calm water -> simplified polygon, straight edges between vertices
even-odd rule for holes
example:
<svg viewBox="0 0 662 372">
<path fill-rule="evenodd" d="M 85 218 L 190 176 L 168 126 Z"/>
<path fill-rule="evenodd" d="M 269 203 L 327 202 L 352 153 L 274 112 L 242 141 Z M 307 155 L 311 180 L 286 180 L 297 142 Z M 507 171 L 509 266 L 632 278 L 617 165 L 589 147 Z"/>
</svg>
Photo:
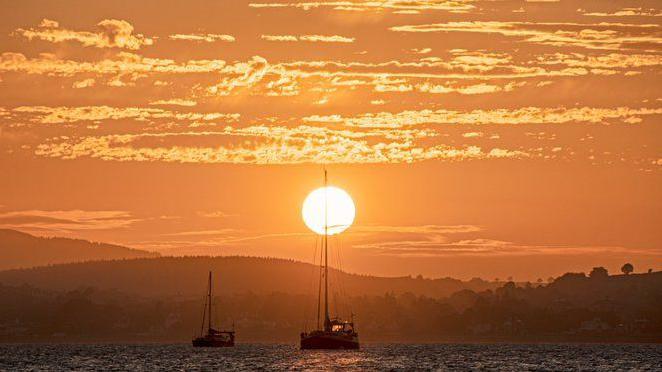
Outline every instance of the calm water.
<svg viewBox="0 0 662 372">
<path fill-rule="evenodd" d="M 382 370 L 467 370 L 471 369 L 504 370 L 610 370 L 639 370 L 662 371 L 662 345 L 588 345 L 582 344 L 504 345 L 500 344 L 482 345 L 441 344 L 435 345 L 365 345 L 361 351 L 338 351 L 332 352 L 300 351 L 293 345 L 259 345 L 241 344 L 234 348 L 218 349 L 196 349 L 184 344 L 164 345 L 156 344 L 122 345 L 12 345 L 0 345 L 0 370 L 123 370 L 142 371 L 165 370 L 331 370 L 345 369 Z"/>
</svg>

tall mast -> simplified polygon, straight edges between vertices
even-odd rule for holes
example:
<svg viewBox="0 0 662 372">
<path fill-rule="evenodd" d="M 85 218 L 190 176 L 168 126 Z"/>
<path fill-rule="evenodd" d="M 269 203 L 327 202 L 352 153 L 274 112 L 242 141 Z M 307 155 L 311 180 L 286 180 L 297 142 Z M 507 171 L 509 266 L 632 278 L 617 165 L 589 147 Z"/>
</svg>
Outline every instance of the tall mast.
<svg viewBox="0 0 662 372">
<path fill-rule="evenodd" d="M 208 288 L 208 314 L 209 312 L 208 319 L 208 329 L 212 328 L 211 320 L 212 316 L 212 307 L 211 303 L 212 299 L 211 295 L 212 293 L 212 273 L 213 272 L 209 271 Z"/>
<path fill-rule="evenodd" d="M 327 177 L 327 171 L 324 167 L 324 188 L 325 192 L 324 223 L 324 268 L 325 290 L 325 296 L 324 300 L 325 306 L 325 320 L 324 327 L 325 331 L 330 331 L 330 323 L 328 301 L 328 218 Z"/>
</svg>

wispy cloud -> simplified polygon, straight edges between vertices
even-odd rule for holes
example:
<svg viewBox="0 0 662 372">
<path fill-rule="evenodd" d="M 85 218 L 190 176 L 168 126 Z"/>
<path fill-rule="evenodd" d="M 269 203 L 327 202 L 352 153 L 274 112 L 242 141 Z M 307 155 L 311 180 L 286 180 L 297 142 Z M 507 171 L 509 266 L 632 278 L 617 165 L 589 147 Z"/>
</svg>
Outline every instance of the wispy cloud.
<svg viewBox="0 0 662 372">
<path fill-rule="evenodd" d="M 260 241 L 264 240 L 273 242 L 278 239 L 286 239 L 291 240 L 293 238 L 309 237 L 311 233 L 273 233 L 263 234 L 250 231 L 229 228 L 227 229 L 185 231 L 162 235 L 164 239 L 133 241 L 128 243 L 130 246 L 142 249 L 157 251 L 164 254 L 175 255 L 212 255 L 219 253 L 219 249 L 234 248 L 241 247 L 246 248 L 250 248 L 255 241 Z"/>
<path fill-rule="evenodd" d="M 165 119 L 172 119 L 194 121 L 199 120 L 203 121 L 222 120 L 230 122 L 238 120 L 240 116 L 239 114 L 232 114 L 212 112 L 182 112 L 166 110 L 158 108 L 128 107 L 90 106 L 72 107 L 20 106 L 12 110 L 16 114 L 28 115 L 28 120 L 39 123 L 46 124 L 52 124 L 73 123 L 81 121 L 96 121 L 130 119 L 141 121 Z M 154 104 L 165 105 L 191 106 L 190 101 L 175 101 L 162 101 Z"/>
<path fill-rule="evenodd" d="M 626 253 L 635 251 L 639 253 L 651 253 L 650 250 L 635 249 L 613 246 L 536 245 L 532 244 L 522 244 L 483 237 L 490 232 L 476 225 L 450 225 L 446 226 L 432 225 L 391 226 L 368 225 L 352 227 L 352 235 L 361 235 L 360 241 L 352 244 L 353 248 L 375 255 L 382 256 L 413 257 L 455 257 L 459 255 L 476 256 L 543 255 L 575 254 Z"/>
<path fill-rule="evenodd" d="M 596 23 L 591 24 L 554 22 L 512 22 L 490 21 L 475 21 L 471 22 L 455 22 L 428 24 L 395 26 L 391 27 L 390 31 L 415 33 L 452 32 L 498 34 L 503 36 L 520 38 L 525 42 L 544 45 L 581 47 L 589 49 L 606 49 L 615 50 L 632 48 L 633 49 L 654 49 L 662 43 L 662 38 L 659 34 L 660 26 L 655 24 Z"/>
<path fill-rule="evenodd" d="M 241 232 L 241 230 L 230 228 L 224 228 L 226 229 L 204 230 L 184 231 L 180 232 L 170 233 L 164 234 L 164 236 L 206 236 L 211 235 L 215 236 L 220 235 L 232 235 Z"/>
<path fill-rule="evenodd" d="M 219 41 L 224 42 L 234 42 L 236 41 L 235 37 L 230 35 L 224 34 L 200 33 L 194 33 L 192 34 L 177 34 L 169 35 L 168 38 L 172 40 L 190 41 L 197 42 L 204 42 L 211 43 Z"/>
<path fill-rule="evenodd" d="M 584 123 L 600 123 L 610 119 L 615 119 L 625 123 L 631 122 L 631 118 L 662 114 L 662 108 L 630 108 L 626 107 L 610 108 L 594 108 L 590 107 L 574 108 L 566 108 L 562 107 L 554 108 L 527 107 L 516 109 L 478 110 L 466 111 L 434 110 L 404 111 L 397 113 L 383 112 L 371 113 L 350 117 L 345 117 L 338 115 L 321 116 L 315 115 L 304 118 L 305 122 L 330 123 L 337 123 L 354 127 L 383 128 L 398 128 L 415 125 L 426 124 L 452 124 L 475 125 L 498 124 L 543 124 Z"/>
<path fill-rule="evenodd" d="M 270 8 L 274 9 L 283 8 L 295 8 L 307 11 L 312 9 L 321 8 L 328 8 L 339 11 L 377 11 L 390 10 L 395 13 L 402 12 L 407 12 L 415 14 L 422 11 L 436 11 L 465 12 L 475 8 L 470 1 L 418 0 L 420 1 L 387 0 L 385 1 L 337 1 L 303 2 L 255 3 L 250 3 L 248 7 L 257 8 Z"/>
<path fill-rule="evenodd" d="M 582 9 L 576 10 L 581 13 L 585 16 L 594 17 L 658 17 L 662 16 L 662 11 L 655 9 L 647 9 L 640 7 L 627 7 L 616 11 L 610 12 L 588 12 Z"/>
<path fill-rule="evenodd" d="M 432 239 L 424 240 L 396 241 L 355 245 L 354 248 L 366 250 L 376 255 L 404 257 L 453 257 L 462 256 L 506 256 L 575 255 L 608 254 L 651 254 L 652 251 L 618 246 L 545 245 L 527 245 L 504 241 L 488 239 L 478 239 L 462 240 L 447 242 Z"/>
<path fill-rule="evenodd" d="M 27 38 L 30 40 L 36 39 L 56 43 L 71 41 L 78 42 L 85 46 L 90 46 L 100 48 L 121 48 L 135 50 L 139 49 L 144 46 L 153 44 L 153 39 L 140 34 L 134 33 L 134 27 L 128 21 L 113 19 L 106 19 L 98 22 L 96 31 L 77 31 L 59 27 L 59 22 L 47 19 L 43 19 L 37 27 L 26 29 L 20 28 L 15 31 L 16 34 Z"/>
<path fill-rule="evenodd" d="M 61 59 L 52 54 L 44 53 L 35 58 L 28 58 L 23 53 L 3 52 L 0 56 L 0 72 L 20 72 L 52 76 L 73 76 L 79 74 L 85 74 L 114 75 L 118 76 L 134 74 L 168 74 L 172 75 L 219 72 L 234 73 L 239 72 L 243 65 L 229 65 L 223 60 L 194 60 L 178 63 L 171 59 L 147 58 L 140 55 L 128 52 L 119 52 L 112 58 L 89 62 Z"/>
<path fill-rule="evenodd" d="M 150 105 L 173 106 L 183 106 L 188 107 L 197 106 L 197 101 L 176 98 L 175 99 L 161 100 L 153 101 L 149 103 Z"/>
<path fill-rule="evenodd" d="M 141 220 L 134 217 L 130 212 L 124 211 L 107 211 L 69 210 L 19 210 L 0 213 L 0 227 L 18 229 L 29 231 L 37 231 L 70 232 L 80 230 L 104 230 L 125 228 Z"/>
<path fill-rule="evenodd" d="M 198 211 L 196 215 L 207 218 L 222 218 L 233 217 L 237 216 L 237 214 L 233 214 L 227 213 L 223 211 Z"/>
<path fill-rule="evenodd" d="M 352 233 L 388 233 L 411 234 L 426 234 L 441 235 L 448 234 L 469 233 L 482 231 L 481 227 L 473 225 L 436 225 L 431 224 L 427 225 L 403 225 L 399 226 L 387 225 L 363 225 L 353 226 L 351 230 Z"/>
<path fill-rule="evenodd" d="M 335 131 L 318 127 L 302 126 L 295 128 L 261 126 L 235 129 L 227 126 L 222 132 L 201 132 L 92 136 L 82 138 L 58 139 L 37 146 L 36 155 L 53 158 L 74 159 L 87 157 L 115 161 L 153 161 L 187 163 L 277 164 L 320 163 L 408 163 L 434 159 L 451 161 L 502 158 L 512 158 L 529 157 L 525 151 L 495 148 L 485 151 L 477 146 L 454 147 L 438 144 L 424 146 L 416 144 L 411 136 L 417 131 L 390 131 L 375 130 L 372 135 L 368 132 Z M 186 136 L 192 137 L 229 136 L 253 136 L 268 139 L 263 142 L 256 142 L 250 145 L 216 146 L 217 147 L 171 145 L 167 148 L 161 140 L 156 147 L 139 146 L 137 141 L 152 138 L 174 138 Z M 377 134 L 386 136 L 384 142 L 370 142 L 365 138 Z"/>
<path fill-rule="evenodd" d="M 261 35 L 261 39 L 269 41 L 288 42 L 304 41 L 311 42 L 334 43 L 353 43 L 355 40 L 355 38 L 346 37 L 337 35 Z"/>
</svg>

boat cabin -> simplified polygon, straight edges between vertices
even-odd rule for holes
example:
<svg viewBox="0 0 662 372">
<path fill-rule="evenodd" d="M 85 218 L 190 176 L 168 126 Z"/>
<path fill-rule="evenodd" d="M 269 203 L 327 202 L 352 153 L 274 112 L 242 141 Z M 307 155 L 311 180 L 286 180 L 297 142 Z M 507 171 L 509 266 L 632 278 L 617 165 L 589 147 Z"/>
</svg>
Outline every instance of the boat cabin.
<svg viewBox="0 0 662 372">
<path fill-rule="evenodd" d="M 335 319 L 331 319 L 330 323 L 332 332 L 351 334 L 355 333 L 354 332 L 354 326 L 352 322 L 344 321 L 338 318 L 333 318 Z"/>
</svg>

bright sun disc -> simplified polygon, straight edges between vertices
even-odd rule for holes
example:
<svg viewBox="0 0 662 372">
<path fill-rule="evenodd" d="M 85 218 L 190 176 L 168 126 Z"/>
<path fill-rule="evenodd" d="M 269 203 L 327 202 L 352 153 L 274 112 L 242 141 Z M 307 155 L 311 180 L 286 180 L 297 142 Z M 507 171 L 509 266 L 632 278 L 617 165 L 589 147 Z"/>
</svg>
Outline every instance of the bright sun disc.
<svg viewBox="0 0 662 372">
<path fill-rule="evenodd" d="M 325 205 L 328 210 L 326 214 L 328 229 L 328 235 L 332 235 L 340 233 L 350 227 L 353 222 L 355 215 L 355 207 L 352 199 L 348 193 L 338 187 L 328 186 L 313 190 L 306 198 L 303 204 L 302 211 L 303 220 L 308 227 L 317 234 L 323 235 L 325 232 Z"/>
</svg>

